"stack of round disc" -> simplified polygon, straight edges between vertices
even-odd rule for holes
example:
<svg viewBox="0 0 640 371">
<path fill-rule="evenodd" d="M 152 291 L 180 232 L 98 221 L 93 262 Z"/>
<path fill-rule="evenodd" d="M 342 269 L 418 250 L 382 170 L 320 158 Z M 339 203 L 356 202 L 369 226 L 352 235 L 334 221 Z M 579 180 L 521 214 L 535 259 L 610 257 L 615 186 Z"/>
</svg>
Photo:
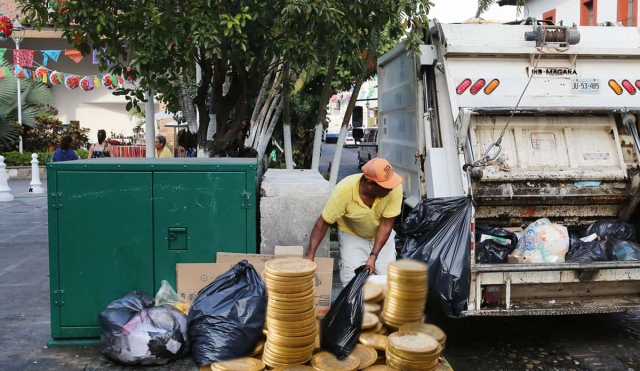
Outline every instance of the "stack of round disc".
<svg viewBox="0 0 640 371">
<path fill-rule="evenodd" d="M 446 335 L 442 329 L 437 326 L 432 324 L 428 324 L 420 322 L 410 323 L 404 325 L 400 327 L 400 331 L 412 331 L 424 333 L 431 336 L 437 340 L 440 344 L 444 351 L 446 344 Z"/>
<path fill-rule="evenodd" d="M 363 332 L 367 332 L 371 331 L 375 332 L 379 331 L 382 325 L 379 320 L 378 316 L 372 313 L 366 312 L 364 314 L 363 312 L 362 330 Z"/>
<path fill-rule="evenodd" d="M 266 263 L 263 275 L 267 290 L 268 299 L 266 320 L 267 336 L 262 358 L 265 364 L 271 368 L 280 366 L 296 364 L 304 364 L 309 361 L 315 348 L 318 329 L 314 296 L 315 292 L 314 284 L 317 267 L 315 263 L 307 259 L 291 257 L 271 260 Z"/>
<path fill-rule="evenodd" d="M 273 369 L 272 371 L 315 371 L 312 367 L 303 365 L 286 365 L 284 366 L 280 366 Z"/>
<path fill-rule="evenodd" d="M 364 286 L 364 291 L 363 289 L 364 297 L 364 301 L 368 303 L 378 303 L 383 301 L 384 297 L 384 286 L 367 282 Z"/>
<path fill-rule="evenodd" d="M 339 360 L 332 354 L 328 352 L 324 351 L 313 356 L 311 360 L 311 365 L 314 370 L 319 371 L 357 371 L 360 364 L 359 360 L 356 356 L 352 354 L 348 356 L 343 360 Z"/>
<path fill-rule="evenodd" d="M 366 346 L 361 344 L 357 344 L 355 348 L 353 349 L 351 354 L 358 358 L 359 362 L 358 370 L 361 370 L 373 365 L 377 361 L 378 355 L 377 351 L 371 347 Z"/>
<path fill-rule="evenodd" d="M 265 365 L 262 361 L 252 358 L 248 357 L 244 357 L 231 360 L 213 363 L 211 365 L 211 370 L 216 371 L 261 371 L 265 370 Z"/>
<path fill-rule="evenodd" d="M 427 264 L 414 260 L 399 260 L 388 264 L 387 291 L 382 311 L 382 318 L 384 323 L 393 329 L 398 329 L 402 324 L 421 321 L 426 303 L 428 289 L 427 272 Z"/>
<path fill-rule="evenodd" d="M 379 314 L 381 310 L 381 306 L 379 304 L 375 303 L 369 303 L 365 302 L 364 305 L 364 311 L 367 312 L 375 314 Z"/>
<path fill-rule="evenodd" d="M 402 371 L 420 370 L 433 371 L 437 369 L 438 365 L 438 360 L 442 351 L 441 345 L 432 337 L 423 333 L 411 331 L 399 331 L 388 336 L 388 347 L 386 353 L 386 359 L 387 365 L 394 367 Z"/>
</svg>

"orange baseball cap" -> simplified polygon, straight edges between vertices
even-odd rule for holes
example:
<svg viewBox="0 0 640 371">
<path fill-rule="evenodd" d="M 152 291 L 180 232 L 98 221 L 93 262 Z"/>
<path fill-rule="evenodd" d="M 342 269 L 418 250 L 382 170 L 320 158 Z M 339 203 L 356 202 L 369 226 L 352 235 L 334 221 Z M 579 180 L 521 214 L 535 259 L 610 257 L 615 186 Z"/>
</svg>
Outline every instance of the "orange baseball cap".
<svg viewBox="0 0 640 371">
<path fill-rule="evenodd" d="M 403 179 L 399 175 L 395 173 L 390 163 L 386 160 L 382 158 L 374 158 L 367 162 L 362 168 L 364 176 L 367 180 L 373 181 L 383 188 L 388 189 L 393 189 L 402 183 Z"/>
</svg>

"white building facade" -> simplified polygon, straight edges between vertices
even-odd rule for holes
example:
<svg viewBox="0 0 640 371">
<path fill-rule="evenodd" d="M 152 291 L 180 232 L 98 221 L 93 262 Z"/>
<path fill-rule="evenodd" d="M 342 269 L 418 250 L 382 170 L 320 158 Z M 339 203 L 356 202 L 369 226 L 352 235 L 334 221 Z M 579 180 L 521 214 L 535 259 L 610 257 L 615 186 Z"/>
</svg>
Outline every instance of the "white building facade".
<svg viewBox="0 0 640 371">
<path fill-rule="evenodd" d="M 607 22 L 619 23 L 621 26 L 630 27 L 637 27 L 639 15 L 638 4 L 640 0 L 527 0 L 523 10 L 524 17 L 534 17 L 538 19 L 550 20 L 557 24 L 561 22 L 566 26 L 570 26 L 574 24 L 580 26 L 593 26 Z"/>
</svg>

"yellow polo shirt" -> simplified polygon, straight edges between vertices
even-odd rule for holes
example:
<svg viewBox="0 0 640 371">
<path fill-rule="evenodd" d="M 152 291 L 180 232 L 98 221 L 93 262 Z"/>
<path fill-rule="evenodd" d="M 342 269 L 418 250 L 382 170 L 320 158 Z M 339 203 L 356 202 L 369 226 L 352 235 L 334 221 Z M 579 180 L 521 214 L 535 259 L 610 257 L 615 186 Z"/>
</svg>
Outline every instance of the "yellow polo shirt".
<svg viewBox="0 0 640 371">
<path fill-rule="evenodd" d="M 156 151 L 156 157 L 161 158 L 172 158 L 173 156 L 171 151 L 168 147 L 164 147 L 162 151 L 159 154 L 157 150 Z"/>
<path fill-rule="evenodd" d="M 379 227 L 382 217 L 391 218 L 398 216 L 401 212 L 403 194 L 402 191 L 402 185 L 395 187 L 388 195 L 383 198 L 377 198 L 371 208 L 365 205 L 359 194 L 359 183 L 364 174 L 355 174 L 345 178 L 334 187 L 322 212 L 323 219 L 329 224 L 338 223 L 339 230 L 370 240 L 374 240 Z"/>
</svg>

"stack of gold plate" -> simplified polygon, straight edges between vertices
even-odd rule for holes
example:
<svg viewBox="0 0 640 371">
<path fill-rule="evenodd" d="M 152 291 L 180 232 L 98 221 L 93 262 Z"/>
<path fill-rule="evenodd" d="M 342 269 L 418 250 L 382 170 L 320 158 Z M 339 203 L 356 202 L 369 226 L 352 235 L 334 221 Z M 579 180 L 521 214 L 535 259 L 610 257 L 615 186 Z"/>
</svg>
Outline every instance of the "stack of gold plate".
<svg viewBox="0 0 640 371">
<path fill-rule="evenodd" d="M 371 348 L 375 349 L 377 352 L 377 357 L 375 364 L 384 363 L 386 355 L 385 353 L 388 346 L 388 340 L 386 335 L 379 334 L 373 333 L 366 333 L 362 332 L 359 338 L 359 342 L 364 345 Z"/>
<path fill-rule="evenodd" d="M 361 344 L 357 344 L 355 348 L 352 351 L 351 355 L 355 356 L 359 361 L 358 371 L 373 365 L 377 361 L 378 355 L 377 351 L 373 348 Z"/>
<path fill-rule="evenodd" d="M 325 351 L 317 354 L 312 357 L 311 362 L 311 367 L 316 371 L 357 371 L 360 364 L 359 359 L 354 355 L 349 355 L 343 360 L 338 360 L 334 355 L 330 353 Z"/>
<path fill-rule="evenodd" d="M 365 302 L 364 305 L 364 311 L 367 312 L 376 314 L 376 315 L 380 313 L 381 310 L 381 306 L 379 304 L 375 303 L 369 303 Z"/>
<path fill-rule="evenodd" d="M 371 331 L 375 332 L 379 331 L 382 325 L 377 315 L 373 314 L 374 313 L 365 312 L 364 314 L 363 312 L 362 331 L 365 332 Z"/>
<path fill-rule="evenodd" d="M 382 319 L 384 323 L 392 329 L 396 330 L 402 325 L 406 323 L 417 322 L 422 320 L 426 302 L 428 289 L 427 264 L 414 260 L 399 260 L 388 264 L 387 291 L 382 311 Z"/>
<path fill-rule="evenodd" d="M 381 303 L 384 299 L 384 286 L 367 282 L 365 283 L 363 292 L 364 294 L 364 301 L 371 304 L 376 303 Z"/>
<path fill-rule="evenodd" d="M 316 345 L 318 329 L 314 296 L 315 292 L 315 275 L 317 268 L 315 263 L 307 259 L 291 257 L 271 260 L 266 263 L 263 275 L 267 290 L 268 299 L 266 320 L 267 334 L 267 340 L 264 347 L 262 359 L 267 366 L 271 368 L 288 365 L 307 363 L 311 358 Z"/>
<path fill-rule="evenodd" d="M 431 336 L 437 340 L 440 344 L 444 351 L 446 344 L 446 335 L 442 329 L 437 326 L 432 324 L 428 324 L 420 322 L 410 323 L 404 325 L 400 327 L 400 331 L 412 331 L 424 333 Z"/>
<path fill-rule="evenodd" d="M 213 363 L 211 365 L 211 370 L 216 371 L 261 371 L 265 370 L 265 364 L 261 361 L 254 358 L 246 357 L 231 360 Z"/>
<path fill-rule="evenodd" d="M 286 365 L 284 366 L 280 366 L 273 369 L 272 371 L 315 371 L 312 367 L 303 365 Z"/>
<path fill-rule="evenodd" d="M 388 365 L 402 371 L 422 370 L 433 371 L 437 369 L 439 358 L 442 352 L 442 348 L 436 339 L 424 333 L 411 331 L 399 331 L 388 336 L 388 347 L 386 353 L 386 361 Z"/>
</svg>

